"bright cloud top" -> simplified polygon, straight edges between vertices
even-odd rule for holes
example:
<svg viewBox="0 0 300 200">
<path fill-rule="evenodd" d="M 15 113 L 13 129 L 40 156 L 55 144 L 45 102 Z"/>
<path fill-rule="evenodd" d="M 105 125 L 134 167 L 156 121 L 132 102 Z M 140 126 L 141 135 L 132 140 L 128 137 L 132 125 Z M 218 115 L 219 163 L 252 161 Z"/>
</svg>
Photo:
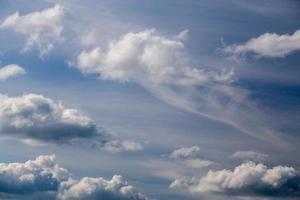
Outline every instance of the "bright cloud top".
<svg viewBox="0 0 300 200">
<path fill-rule="evenodd" d="M 176 149 L 170 154 L 170 158 L 178 159 L 183 158 L 189 158 L 198 156 L 200 152 L 200 147 L 196 146 L 192 146 L 190 147 L 184 147 L 177 149 Z"/>
<path fill-rule="evenodd" d="M 40 11 L 33 12 L 25 15 L 21 15 L 17 12 L 11 15 L 4 19 L 0 25 L 0 28 L 8 28 L 12 29 L 16 32 L 22 34 L 26 37 L 26 41 L 22 50 L 24 53 L 34 47 L 38 48 L 41 57 L 43 56 L 52 50 L 55 42 L 59 42 L 63 39 L 61 35 L 63 28 L 62 24 L 62 20 L 64 13 L 63 8 L 59 5 L 55 5 L 54 7 L 45 9 Z"/>
<path fill-rule="evenodd" d="M 125 140 L 112 140 L 105 143 L 103 148 L 108 151 L 112 153 L 118 153 L 124 151 L 139 151 L 143 149 L 143 146 L 139 143 L 133 141 Z"/>
<path fill-rule="evenodd" d="M 293 167 L 280 166 L 276 166 L 272 168 L 268 168 L 263 164 L 256 164 L 253 162 L 247 162 L 236 167 L 233 171 L 224 169 L 219 171 L 209 171 L 204 177 L 200 178 L 195 177 L 189 180 L 185 179 L 177 179 L 169 186 L 172 188 L 179 188 L 186 189 L 193 193 L 224 193 L 234 195 L 251 195 L 258 196 L 262 195 L 267 196 L 299 196 L 299 187 L 300 180 L 299 173 Z"/>
<path fill-rule="evenodd" d="M 7 65 L 1 68 L 0 69 L 0 82 L 19 75 L 25 74 L 25 70 L 21 67 L 19 65 L 13 64 L 9 64 L 11 65 Z"/>
<path fill-rule="evenodd" d="M 253 38 L 243 44 L 234 44 L 226 47 L 222 50 L 226 53 L 233 54 L 233 55 L 238 56 L 248 53 L 253 53 L 260 56 L 265 57 L 283 57 L 296 51 L 300 50 L 300 30 L 296 30 L 292 35 L 285 34 L 281 35 L 279 35 L 275 33 L 265 33 L 256 38 Z"/>
<path fill-rule="evenodd" d="M 122 36 L 117 40 L 112 40 L 106 50 L 103 50 L 99 47 L 89 51 L 84 51 L 79 54 L 77 58 L 77 68 L 81 71 L 86 74 L 92 73 L 100 75 L 102 79 L 107 79 L 121 81 L 134 81 L 143 85 L 148 83 L 155 84 L 195 85 L 203 84 L 209 82 L 214 82 L 231 81 L 231 74 L 218 73 L 211 71 L 207 71 L 200 69 L 188 67 L 188 63 L 184 55 L 184 45 L 182 41 L 182 32 L 176 38 L 169 38 L 159 35 L 154 28 L 140 32 L 131 32 Z"/>
<path fill-rule="evenodd" d="M 33 194 L 36 192 L 53 192 L 57 199 L 64 200 L 79 199 L 97 199 L 118 200 L 146 200 L 147 198 L 142 194 L 135 191 L 132 186 L 127 183 L 121 176 L 117 175 L 113 176 L 111 180 L 107 180 L 101 177 L 84 177 L 79 180 L 74 179 L 67 169 L 61 167 L 55 160 L 55 155 L 47 155 L 43 156 L 39 156 L 34 160 L 30 160 L 23 163 L 0 163 L 0 192 L 5 195 L 7 194 L 11 195 L 20 194 Z"/>
</svg>

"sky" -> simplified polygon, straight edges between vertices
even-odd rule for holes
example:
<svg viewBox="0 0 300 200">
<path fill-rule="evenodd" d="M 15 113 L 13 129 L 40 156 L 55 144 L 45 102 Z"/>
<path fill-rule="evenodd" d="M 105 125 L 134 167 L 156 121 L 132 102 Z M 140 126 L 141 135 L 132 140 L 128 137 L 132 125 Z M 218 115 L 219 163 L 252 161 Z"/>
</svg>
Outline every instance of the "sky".
<svg viewBox="0 0 300 200">
<path fill-rule="evenodd" d="M 103 200 L 246 200 L 300 199 L 300 137 L 299 133 L 300 107 L 300 2 L 296 0 L 259 1 L 233 0 L 224 1 L 218 0 L 154 0 L 150 1 L 134 0 L 121 1 L 115 0 L 33 0 L 29 2 L 25 0 L 0 0 L 0 199 Z"/>
</svg>

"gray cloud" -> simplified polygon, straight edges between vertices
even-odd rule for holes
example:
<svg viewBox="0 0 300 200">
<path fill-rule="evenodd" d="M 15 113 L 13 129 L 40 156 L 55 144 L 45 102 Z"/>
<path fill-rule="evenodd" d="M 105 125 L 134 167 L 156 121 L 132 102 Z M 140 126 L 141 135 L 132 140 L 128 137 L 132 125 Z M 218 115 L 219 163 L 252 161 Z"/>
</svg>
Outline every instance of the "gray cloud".
<svg viewBox="0 0 300 200">
<path fill-rule="evenodd" d="M 68 200 L 75 199 L 96 199 L 119 200 L 144 200 L 149 199 L 144 195 L 135 191 L 133 187 L 119 175 L 113 176 L 111 180 L 107 180 L 101 177 L 84 177 L 78 180 L 74 179 L 67 169 L 65 169 L 55 162 L 55 155 L 45 155 L 43 156 L 39 156 L 34 160 L 29 160 L 24 163 L 0 163 L 0 193 L 2 193 L 2 197 L 20 198 L 24 195 L 23 197 L 30 198 L 30 194 L 34 197 L 38 197 L 41 199 L 47 198 L 48 199 Z M 49 191 L 54 194 L 49 195 Z"/>
<path fill-rule="evenodd" d="M 65 107 L 60 101 L 58 103 L 51 99 L 38 94 L 26 94 L 21 96 L 11 97 L 0 94 L 0 132 L 3 137 L 17 138 L 29 144 L 47 143 L 62 144 L 81 144 L 93 147 L 99 147 L 111 152 L 116 153 L 123 151 L 136 151 L 144 149 L 140 143 L 127 140 L 117 140 L 113 138 L 111 134 L 106 131 L 101 127 L 97 126 L 95 122 L 87 116 L 75 109 Z"/>
<path fill-rule="evenodd" d="M 204 194 L 207 193 L 223 194 L 243 196 L 276 196 L 287 197 L 300 196 L 300 179 L 299 172 L 294 169 L 295 168 L 284 166 L 277 166 L 270 168 L 262 164 L 256 164 L 253 162 L 247 162 L 236 167 L 233 171 L 229 170 L 210 171 L 204 176 L 199 178 L 195 177 L 188 179 L 187 178 L 177 179 L 169 186 L 172 188 L 178 188 L 185 189 L 192 193 Z"/>
<path fill-rule="evenodd" d="M 1 133 L 11 137 L 18 136 L 22 138 L 31 138 L 47 142 L 62 143 L 70 142 L 79 138 L 88 138 L 95 137 L 99 138 L 101 136 L 105 139 L 105 133 L 100 131 L 100 130 L 92 120 L 75 109 L 67 108 L 63 105 L 41 95 L 33 94 L 25 94 L 25 95 L 14 97 L 9 97 L 5 95 L 0 95 L 0 129 Z"/>
<path fill-rule="evenodd" d="M 231 54 L 235 56 L 239 56 L 243 55 L 247 53 L 253 53 L 260 56 L 265 57 L 285 57 L 285 56 L 294 52 L 300 50 L 300 30 L 296 30 L 292 35 L 285 34 L 281 35 L 279 35 L 275 33 L 265 33 L 261 35 L 256 38 L 251 38 L 250 40 L 243 44 L 235 44 L 228 46 L 223 49 L 224 52 L 227 53 Z"/>
<path fill-rule="evenodd" d="M 231 158 L 243 160 L 246 160 L 260 162 L 265 161 L 268 157 L 268 155 L 266 154 L 261 153 L 254 151 L 238 151 L 234 153 L 231 156 Z"/>
</svg>

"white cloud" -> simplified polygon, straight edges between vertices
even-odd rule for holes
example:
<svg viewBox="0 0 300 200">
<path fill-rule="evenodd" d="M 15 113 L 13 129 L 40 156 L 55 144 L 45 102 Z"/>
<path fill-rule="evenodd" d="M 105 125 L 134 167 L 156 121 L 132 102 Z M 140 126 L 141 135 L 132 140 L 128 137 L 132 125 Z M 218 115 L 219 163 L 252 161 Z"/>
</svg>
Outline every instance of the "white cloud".
<svg viewBox="0 0 300 200">
<path fill-rule="evenodd" d="M 189 158 L 198 156 L 200 152 L 200 147 L 196 146 L 192 146 L 190 147 L 185 147 L 177 149 L 176 149 L 170 154 L 170 158 L 178 159 L 183 158 Z"/>
<path fill-rule="evenodd" d="M 293 167 L 277 166 L 270 168 L 262 164 L 256 164 L 253 162 L 247 162 L 235 167 L 234 171 L 228 170 L 210 171 L 204 176 L 200 178 L 194 177 L 190 179 L 177 179 L 169 186 L 172 188 L 177 188 L 186 189 L 192 193 L 222 193 L 234 195 L 249 196 L 247 195 L 261 196 L 259 195 L 268 196 L 295 196 L 299 195 L 300 184 L 299 186 L 300 179 L 299 174 Z"/>
<path fill-rule="evenodd" d="M 231 155 L 233 156 L 230 157 L 237 159 L 253 161 L 260 162 L 266 160 L 268 157 L 268 155 L 261 153 L 253 151 L 238 151 Z"/>
<path fill-rule="evenodd" d="M 12 77 L 16 77 L 14 76 L 25 74 L 25 70 L 21 67 L 19 65 L 13 64 L 9 64 L 11 65 L 7 65 L 1 68 L 0 69 L 0 82 L 3 81 L 4 81 Z"/>
<path fill-rule="evenodd" d="M 146 200 L 147 198 L 142 194 L 134 191 L 132 186 L 127 183 L 127 181 L 123 180 L 122 176 L 118 175 L 114 175 L 111 180 L 107 180 L 103 178 L 98 178 L 84 177 L 78 181 L 74 180 L 70 180 L 61 184 L 58 195 L 58 199 L 65 200 L 70 200 L 74 199 L 81 200 L 87 199 L 92 200 L 100 199 L 113 200 Z"/>
<path fill-rule="evenodd" d="M 119 40 L 111 41 L 106 51 L 104 51 L 99 47 L 89 51 L 84 51 L 79 54 L 77 60 L 77 68 L 85 74 L 92 73 L 98 74 L 101 78 L 120 81 L 134 81 L 143 84 L 149 83 L 154 84 L 196 85 L 200 85 L 210 82 L 216 82 L 231 81 L 231 73 L 220 74 L 213 71 L 207 71 L 200 69 L 188 67 L 184 55 L 184 45 L 181 40 L 186 33 L 180 33 L 177 39 L 169 39 L 158 34 L 154 29 L 151 29 L 136 33 L 130 32 L 120 37 Z"/>
<path fill-rule="evenodd" d="M 42 57 L 53 49 L 55 43 L 60 41 L 64 38 L 61 35 L 63 28 L 62 24 L 62 20 L 64 13 L 63 8 L 59 5 L 55 5 L 54 7 L 26 14 L 27 15 L 21 15 L 17 12 L 11 15 L 4 19 L 0 25 L 0 28 L 8 28 L 12 29 L 16 32 L 22 34 L 26 37 L 26 41 L 22 51 L 25 52 L 34 47 L 37 47 L 40 53 L 41 58 Z"/>
<path fill-rule="evenodd" d="M 149 199 L 144 195 L 135 191 L 132 185 L 130 185 L 119 175 L 113 176 L 111 180 L 107 180 L 101 177 L 84 177 L 78 180 L 74 179 L 67 169 L 61 167 L 55 160 L 55 155 L 45 155 L 43 156 L 39 156 L 34 160 L 29 160 L 23 163 L 0 163 L 0 188 L 1 198 L 5 197 L 5 195 L 12 197 L 11 195 L 33 194 L 37 192 L 41 193 L 38 199 L 43 199 L 42 194 L 47 195 L 47 193 L 52 192 L 57 199 L 65 200 L 78 199 L 76 200 L 85 199 L 128 200 L 144 200 Z"/>
<path fill-rule="evenodd" d="M 104 150 L 106 150 L 112 153 L 118 153 L 124 151 L 139 151 L 143 149 L 143 148 L 142 144 L 133 141 L 123 140 L 113 140 L 104 144 Z"/>
<path fill-rule="evenodd" d="M 154 29 L 148 29 L 141 32 L 130 32 L 116 39 L 110 41 L 106 49 L 98 47 L 91 50 L 83 50 L 77 57 L 73 65 L 85 74 L 96 74 L 102 79 L 112 80 L 122 82 L 134 82 L 142 86 L 160 100 L 168 104 L 188 112 L 220 122 L 225 123 L 247 134 L 282 146 L 287 147 L 285 143 L 276 136 L 277 132 L 270 127 L 262 108 L 257 108 L 257 104 L 253 103 L 249 98 L 248 91 L 233 84 L 233 70 L 216 70 L 206 67 L 195 67 L 192 60 L 185 49 L 184 42 L 187 32 L 187 30 L 174 37 L 167 37 L 160 34 Z"/>
<path fill-rule="evenodd" d="M 243 44 L 234 44 L 226 47 L 222 50 L 226 53 L 232 54 L 236 56 L 239 56 L 248 53 L 253 53 L 260 56 L 265 57 L 285 57 L 285 56 L 294 52 L 300 50 L 300 30 L 296 30 L 292 35 L 285 34 L 281 35 L 279 35 L 275 33 L 265 33 L 256 38 L 253 38 Z"/>
</svg>

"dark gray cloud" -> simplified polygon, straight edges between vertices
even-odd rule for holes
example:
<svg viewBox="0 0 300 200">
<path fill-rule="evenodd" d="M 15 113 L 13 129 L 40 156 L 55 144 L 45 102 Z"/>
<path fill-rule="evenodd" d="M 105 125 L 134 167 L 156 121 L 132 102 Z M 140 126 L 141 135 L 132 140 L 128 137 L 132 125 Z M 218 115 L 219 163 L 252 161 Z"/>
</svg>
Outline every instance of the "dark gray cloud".
<svg viewBox="0 0 300 200">
<path fill-rule="evenodd" d="M 95 137 L 104 139 L 106 134 L 101 128 L 97 127 L 95 123 L 88 117 L 80 113 L 79 110 L 67 108 L 63 105 L 41 95 L 33 94 L 25 94 L 25 95 L 14 97 L 9 97 L 5 95 L 0 95 L 0 132 L 9 136 L 17 136 L 25 138 L 29 138 L 47 142 L 62 143 L 70 142 L 79 138 L 90 138 Z"/>
</svg>

